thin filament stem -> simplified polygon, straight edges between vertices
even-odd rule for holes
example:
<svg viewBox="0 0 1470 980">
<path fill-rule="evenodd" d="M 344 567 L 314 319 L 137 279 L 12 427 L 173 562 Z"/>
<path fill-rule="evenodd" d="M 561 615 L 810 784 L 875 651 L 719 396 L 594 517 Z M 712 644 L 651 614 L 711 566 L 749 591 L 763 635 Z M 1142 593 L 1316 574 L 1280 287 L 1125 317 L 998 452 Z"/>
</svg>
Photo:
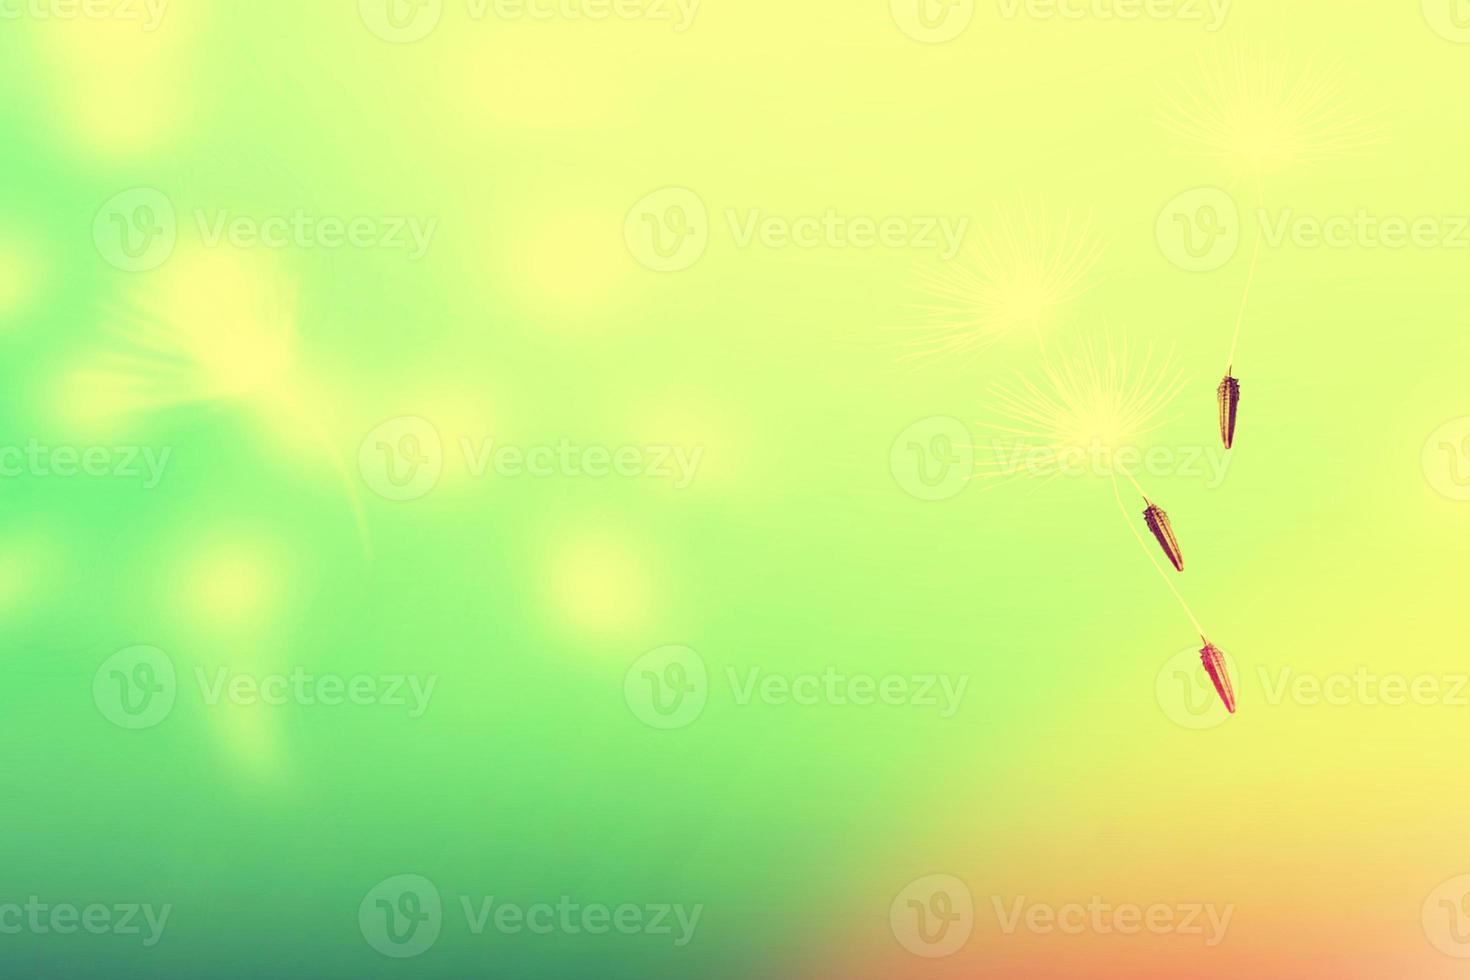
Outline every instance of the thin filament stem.
<svg viewBox="0 0 1470 980">
<path fill-rule="evenodd" d="M 1148 500 L 1146 493 L 1142 490 L 1141 486 L 1135 478 L 1125 470 L 1122 472 L 1142 498 L 1143 497 L 1147 502 Z"/>
<path fill-rule="evenodd" d="M 1252 224 L 1256 225 L 1255 239 L 1247 276 L 1234 330 L 1232 342 L 1227 362 L 1227 373 L 1233 373 L 1233 366 L 1242 329 L 1244 315 L 1246 310 L 1258 264 L 1263 236 L 1260 221 L 1259 211 L 1263 208 L 1263 192 L 1259 172 L 1255 179 L 1256 192 L 1257 214 Z"/>
</svg>

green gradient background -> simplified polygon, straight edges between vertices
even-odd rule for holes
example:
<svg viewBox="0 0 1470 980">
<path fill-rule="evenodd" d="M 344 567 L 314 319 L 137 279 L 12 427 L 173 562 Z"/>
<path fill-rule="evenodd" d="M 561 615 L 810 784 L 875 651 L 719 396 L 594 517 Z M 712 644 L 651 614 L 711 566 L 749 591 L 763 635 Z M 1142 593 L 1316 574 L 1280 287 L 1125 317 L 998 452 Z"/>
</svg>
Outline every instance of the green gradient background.
<svg viewBox="0 0 1470 980">
<path fill-rule="evenodd" d="M 1337 64 L 1341 97 L 1377 136 L 1375 146 L 1269 175 L 1267 205 L 1309 214 L 1463 215 L 1470 49 L 1436 36 L 1415 5 L 1237 2 L 1217 35 L 1192 22 L 1009 19 L 982 3 L 968 32 L 944 46 L 916 43 L 880 3 L 705 2 L 687 33 L 647 22 L 470 22 L 456 3 L 423 42 L 389 45 L 365 29 L 353 3 L 176 3 L 153 35 L 131 24 L 0 20 L 0 442 L 172 446 L 168 473 L 154 491 L 118 479 L 5 478 L 0 516 L 0 614 L 3 618 L 0 901 L 173 903 L 165 939 L 150 950 L 123 936 L 0 935 L 4 970 L 31 976 L 1225 976 L 1450 977 L 1464 968 L 1426 940 L 1419 908 L 1439 883 L 1467 871 L 1466 707 L 1268 704 L 1256 671 L 1465 673 L 1461 615 L 1470 505 L 1438 495 L 1419 457 L 1437 426 L 1468 413 L 1466 250 L 1266 249 L 1236 365 L 1245 390 L 1240 438 L 1223 486 L 1164 476 L 1148 486 L 1174 516 L 1190 565 L 1181 583 L 1201 619 L 1241 666 L 1239 715 L 1204 733 L 1176 726 L 1155 700 L 1155 675 L 1192 633 L 1123 527 L 1104 480 L 973 486 L 943 503 L 914 500 L 888 470 L 897 433 L 929 415 L 979 420 L 988 384 L 1037 366 L 1024 337 L 973 357 L 900 365 L 891 328 L 909 316 L 924 252 L 735 248 L 721 211 L 969 216 L 972 240 L 1023 205 L 1088 217 L 1107 245 L 1090 290 L 1059 313 L 1057 343 L 1110 331 L 1172 351 L 1190 381 L 1155 438 L 1168 446 L 1212 445 L 1215 387 L 1245 274 L 1246 249 L 1216 273 L 1183 273 L 1159 252 L 1153 224 L 1165 202 L 1194 186 L 1248 187 L 1158 123 L 1170 91 L 1197 78 L 1196 60 L 1245 45 L 1300 70 Z M 164 269 L 129 275 L 103 262 L 90 237 L 98 207 L 133 186 L 158 187 L 179 207 L 436 217 L 429 255 L 288 249 L 270 257 L 295 298 L 296 366 L 313 424 L 240 399 L 168 400 L 138 412 L 100 398 L 85 380 L 121 310 L 147 306 Z M 397 416 L 428 417 L 444 435 L 533 443 L 684 444 L 705 450 L 692 487 L 632 479 L 468 479 L 451 464 L 433 494 L 410 503 L 381 500 L 356 474 L 359 441 Z M 91 701 L 92 675 L 111 653 L 138 643 L 165 649 L 176 665 L 438 675 L 425 717 L 385 707 L 204 708 L 195 694 L 148 732 L 115 728 Z M 1188 936 L 1003 936 L 989 911 L 992 894 L 1060 903 L 1099 894 L 1115 902 L 1215 901 L 1237 907 L 1227 941 L 1209 950 Z M 703 904 L 695 941 L 675 950 L 667 937 L 468 935 L 453 903 L 459 894 L 537 901 Z M 727 668 L 795 674 L 832 666 L 847 673 L 967 675 L 970 688 L 955 718 L 917 708 L 736 704 L 719 680 Z M 404 872 L 428 876 L 451 905 L 442 937 L 419 959 L 387 960 L 362 941 L 356 907 L 376 882 Z M 671 643 L 698 649 L 717 683 L 699 721 L 672 733 L 645 727 L 623 701 L 624 674 L 643 652 Z M 697 189 L 716 223 L 707 254 L 688 272 L 643 269 L 622 241 L 629 207 L 666 185 Z M 955 957 L 926 961 L 894 942 L 888 905 L 909 881 L 936 872 L 964 878 L 980 908 L 973 938 Z M 241 322 L 227 295 L 189 309 L 200 336 Z"/>
</svg>

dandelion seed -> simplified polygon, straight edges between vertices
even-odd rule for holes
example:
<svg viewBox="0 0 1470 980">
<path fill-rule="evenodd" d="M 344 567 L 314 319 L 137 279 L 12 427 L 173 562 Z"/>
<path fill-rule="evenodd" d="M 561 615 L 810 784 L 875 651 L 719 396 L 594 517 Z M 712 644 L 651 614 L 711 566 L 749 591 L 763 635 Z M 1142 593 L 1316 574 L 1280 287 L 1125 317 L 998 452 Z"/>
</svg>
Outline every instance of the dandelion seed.
<svg viewBox="0 0 1470 980">
<path fill-rule="evenodd" d="M 1232 715 L 1236 711 L 1236 700 L 1223 653 L 1203 636 L 1201 636 L 1204 646 L 1200 651 L 1202 663 L 1224 705 Z"/>
<path fill-rule="evenodd" d="M 1123 503 L 1116 478 L 1111 481 L 1115 500 L 1120 514 L 1129 530 L 1150 563 L 1155 569 L 1190 621 L 1197 633 L 1203 634 L 1203 629 L 1187 602 L 1158 562 L 1142 537 Z"/>
<path fill-rule="evenodd" d="M 1160 508 L 1145 497 L 1146 509 L 1144 513 L 1145 522 L 1167 557 L 1178 571 L 1183 571 L 1182 552 L 1166 513 Z"/>
<path fill-rule="evenodd" d="M 1227 373 L 1217 391 L 1219 407 L 1219 421 L 1221 438 L 1225 448 L 1230 449 L 1233 444 L 1240 396 L 1238 380 Z"/>
</svg>

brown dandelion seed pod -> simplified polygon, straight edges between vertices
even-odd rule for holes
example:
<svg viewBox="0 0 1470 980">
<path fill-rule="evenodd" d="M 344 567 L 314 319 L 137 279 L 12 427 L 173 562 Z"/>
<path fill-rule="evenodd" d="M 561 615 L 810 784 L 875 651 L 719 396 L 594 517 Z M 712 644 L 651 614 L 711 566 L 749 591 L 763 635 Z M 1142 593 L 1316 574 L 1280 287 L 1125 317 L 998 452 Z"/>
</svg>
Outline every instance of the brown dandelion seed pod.
<svg viewBox="0 0 1470 980">
<path fill-rule="evenodd" d="M 1166 513 L 1161 508 L 1144 498 L 1147 506 L 1143 516 L 1149 529 L 1176 570 L 1182 572 L 1183 568 L 1182 552 Z"/>
<path fill-rule="evenodd" d="M 1232 448 L 1235 433 L 1240 393 L 1238 380 L 1227 373 L 1217 390 L 1218 400 L 1220 433 L 1224 447 L 1228 449 Z"/>
<path fill-rule="evenodd" d="M 1218 694 L 1228 711 L 1233 714 L 1236 709 L 1236 700 L 1223 653 L 1206 639 L 1205 646 L 1200 650 L 1201 660 Z"/>
</svg>

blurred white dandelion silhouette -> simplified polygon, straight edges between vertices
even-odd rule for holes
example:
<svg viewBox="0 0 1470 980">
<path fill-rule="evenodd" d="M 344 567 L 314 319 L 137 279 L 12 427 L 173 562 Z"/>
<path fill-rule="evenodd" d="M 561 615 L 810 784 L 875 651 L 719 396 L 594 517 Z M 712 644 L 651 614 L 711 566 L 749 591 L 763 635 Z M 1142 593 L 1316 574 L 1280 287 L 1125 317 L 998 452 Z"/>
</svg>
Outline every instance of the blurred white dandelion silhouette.
<svg viewBox="0 0 1470 980">
<path fill-rule="evenodd" d="M 125 302 L 104 313 L 105 342 L 72 376 L 71 390 L 85 395 L 85 415 L 117 418 L 146 414 L 187 405 L 218 404 L 249 412 L 280 441 L 327 462 L 338 473 L 349 497 L 365 553 L 368 549 L 365 519 L 355 481 L 322 422 L 330 406 L 300 370 L 297 354 L 298 326 L 295 292 L 272 258 L 228 251 L 180 251 Z"/>
<path fill-rule="evenodd" d="M 958 259 L 921 271 L 921 287 L 926 300 L 913 306 L 914 321 L 901 328 L 909 335 L 900 344 L 904 351 L 899 360 L 973 355 L 1015 335 L 1029 332 L 1038 335 L 1053 322 L 1059 310 L 1079 297 L 1090 287 L 1089 275 L 1103 252 L 1086 221 L 1076 222 L 1066 214 L 1056 226 L 1049 223 L 1044 212 L 1034 217 L 1024 207 L 1019 220 L 1003 212 L 990 232 L 968 246 Z"/>
<path fill-rule="evenodd" d="M 296 309 L 284 279 L 270 264 L 217 253 L 190 252 L 177 255 L 159 278 L 107 312 L 102 324 L 107 340 L 83 372 L 112 409 L 124 414 L 206 402 L 237 402 L 265 411 L 300 398 L 296 370 Z"/>
<path fill-rule="evenodd" d="M 1176 570 L 1183 570 L 1182 551 L 1166 513 L 1147 496 L 1119 453 L 1129 448 L 1141 457 L 1144 438 L 1161 424 L 1160 416 L 1184 385 L 1182 373 L 1173 367 L 1171 354 L 1156 358 L 1151 347 L 1138 354 L 1131 352 L 1126 339 L 1115 349 L 1109 340 L 1098 346 L 1086 340 L 1075 355 L 1054 359 L 1045 354 L 1039 382 L 1022 376 L 1011 386 L 998 386 L 992 393 L 995 414 L 1006 421 L 989 426 L 996 432 L 1010 436 L 1010 440 L 993 439 L 988 447 L 976 447 L 977 472 L 983 475 L 1015 476 L 1032 475 L 1057 476 L 1070 467 L 1085 474 L 1106 475 L 1115 482 L 1120 473 L 1143 498 L 1145 523 Z M 1025 474 L 1017 462 L 1026 456 Z"/>
<path fill-rule="evenodd" d="M 994 386 L 990 395 L 990 411 L 998 420 L 983 427 L 1013 439 L 1012 446 L 993 445 L 984 464 L 992 472 L 1012 471 L 1017 448 L 1039 450 L 1058 459 L 1139 446 L 1145 437 L 1162 423 L 1161 415 L 1185 385 L 1182 372 L 1175 367 L 1170 352 L 1157 357 L 1152 347 L 1131 348 L 1125 338 L 1116 345 L 1108 338 L 1100 344 L 1085 339 L 1074 353 L 1057 357 L 1044 353 L 1038 378 L 1018 375 L 1012 383 Z"/>
<path fill-rule="evenodd" d="M 1235 48 L 1211 58 L 1200 58 L 1198 81 L 1180 84 L 1170 92 L 1160 120 L 1167 130 L 1228 167 L 1237 175 L 1256 177 L 1288 166 L 1342 156 L 1376 142 L 1375 131 L 1347 100 L 1337 70 L 1293 69 L 1260 53 Z"/>
</svg>

